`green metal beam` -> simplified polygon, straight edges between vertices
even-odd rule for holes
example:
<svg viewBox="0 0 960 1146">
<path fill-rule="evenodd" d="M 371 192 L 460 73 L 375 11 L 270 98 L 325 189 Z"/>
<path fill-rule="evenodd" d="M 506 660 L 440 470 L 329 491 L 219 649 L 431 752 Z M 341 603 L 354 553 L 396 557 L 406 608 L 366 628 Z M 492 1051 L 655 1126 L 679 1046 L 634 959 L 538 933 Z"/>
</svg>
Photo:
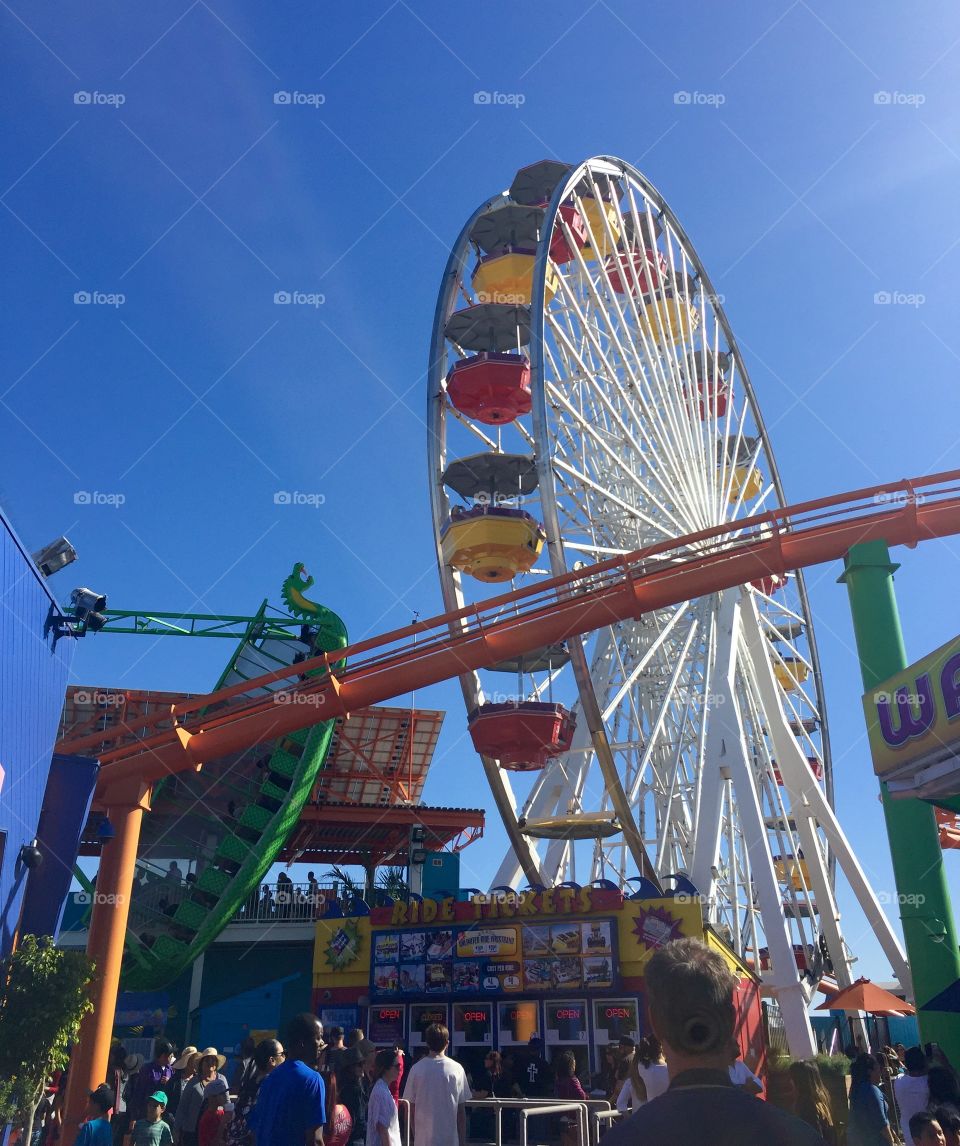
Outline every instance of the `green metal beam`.
<svg viewBox="0 0 960 1146">
<path fill-rule="evenodd" d="M 256 626 L 255 636 L 279 640 L 299 640 L 302 627 L 305 623 L 302 619 L 279 616 L 275 617 L 166 612 L 149 612 L 142 610 L 103 610 L 100 615 L 107 619 L 100 632 L 112 634 L 222 638 L 239 641 L 250 635 L 251 626 Z"/>
</svg>

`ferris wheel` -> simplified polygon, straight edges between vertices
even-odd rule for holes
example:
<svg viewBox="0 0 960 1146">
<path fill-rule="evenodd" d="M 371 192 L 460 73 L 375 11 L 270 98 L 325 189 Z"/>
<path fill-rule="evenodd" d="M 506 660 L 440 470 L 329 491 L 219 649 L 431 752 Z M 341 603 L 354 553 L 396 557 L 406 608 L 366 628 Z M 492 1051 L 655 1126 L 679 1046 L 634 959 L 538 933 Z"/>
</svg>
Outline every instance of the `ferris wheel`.
<svg viewBox="0 0 960 1146">
<path fill-rule="evenodd" d="M 688 238 L 664 199 L 641 173 L 621 160 L 601 156 L 574 166 L 546 160 L 518 171 L 508 192 L 486 201 L 468 220 L 450 254 L 437 303 L 429 375 L 429 442 L 432 507 L 442 590 L 447 610 L 458 610 L 494 586 L 579 571 L 587 586 L 592 563 L 729 522 L 732 543 L 743 519 L 785 503 L 771 447 L 747 371 L 721 304 Z M 896 970 L 907 979 L 901 951 L 832 813 L 832 778 L 827 724 L 817 653 L 802 574 L 770 575 L 752 583 L 643 615 L 461 678 L 470 732 L 510 843 L 493 885 L 603 879 L 653 895 L 662 887 L 702 895 L 712 925 L 739 955 L 764 974 L 781 1000 L 793 1049 L 803 1050 L 810 1034 L 804 1011 L 813 985 L 830 969 L 845 984 L 852 957 L 841 935 L 833 885 L 833 861 L 839 860 Z"/>
</svg>

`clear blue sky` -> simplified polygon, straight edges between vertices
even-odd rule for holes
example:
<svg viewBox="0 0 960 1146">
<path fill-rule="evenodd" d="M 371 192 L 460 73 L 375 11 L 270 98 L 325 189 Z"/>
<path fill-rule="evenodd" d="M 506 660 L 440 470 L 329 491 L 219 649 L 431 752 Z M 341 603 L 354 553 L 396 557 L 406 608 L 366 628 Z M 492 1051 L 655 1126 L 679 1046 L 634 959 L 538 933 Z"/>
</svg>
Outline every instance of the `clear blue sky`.
<svg viewBox="0 0 960 1146">
<path fill-rule="evenodd" d="M 112 607 L 250 612 L 301 558 L 317 576 L 316 597 L 339 610 L 357 638 L 440 610 L 427 503 L 424 376 L 434 302 L 448 246 L 476 203 L 508 185 L 515 168 L 550 154 L 573 162 L 599 152 L 621 155 L 649 174 L 679 214 L 725 301 L 764 409 L 790 501 L 958 465 L 957 427 L 960 122 L 956 108 L 960 10 L 943 0 L 914 9 L 899 3 L 630 4 L 623 0 L 552 4 L 326 3 L 319 1 L 67 4 L 3 2 L 5 146 L 1 157 L 3 269 L 0 499 L 31 546 L 66 531 L 82 560 L 55 583 L 65 596 L 77 582 L 108 592 Z M 859 683 L 845 596 L 834 566 L 813 571 L 809 581 L 826 676 L 841 818 L 879 890 L 892 891 L 889 859 L 859 709 Z M 75 681 L 196 691 L 212 685 L 227 651 L 221 644 L 93 638 L 76 652 Z M 956 633 L 958 540 L 900 553 L 899 593 L 910 657 L 917 657 Z M 474 803 L 484 791 L 454 684 L 417 698 L 449 713 L 426 796 L 433 803 Z M 491 819 L 486 839 L 464 854 L 464 882 L 483 883 L 503 849 L 503 835 Z M 867 973 L 886 977 L 887 963 L 848 910 L 843 922 Z M 323 495 L 323 506 L 274 506 L 278 489 Z M 274 304 L 277 291 L 324 295 L 322 306 Z M 78 291 L 126 298 L 75 304 Z M 898 292 L 898 303 L 876 304 L 876 292 Z M 477 104 L 477 91 L 513 98 Z M 947 855 L 953 888 L 958 888 L 957 858 Z"/>
</svg>

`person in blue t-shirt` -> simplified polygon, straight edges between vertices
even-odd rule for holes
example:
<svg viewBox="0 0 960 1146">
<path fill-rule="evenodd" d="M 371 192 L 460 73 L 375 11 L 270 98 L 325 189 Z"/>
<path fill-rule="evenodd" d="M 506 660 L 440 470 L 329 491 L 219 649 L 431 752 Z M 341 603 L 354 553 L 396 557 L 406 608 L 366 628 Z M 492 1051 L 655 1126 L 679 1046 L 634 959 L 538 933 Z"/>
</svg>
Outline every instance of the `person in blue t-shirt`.
<svg viewBox="0 0 960 1146">
<path fill-rule="evenodd" d="M 90 1092 L 88 1105 L 85 1116 L 87 1120 L 80 1127 L 75 1146 L 112 1146 L 112 1130 L 107 1114 L 114 1107 L 115 1097 L 113 1092 L 106 1084 L 102 1084 Z"/>
<path fill-rule="evenodd" d="M 248 1116 L 248 1125 L 253 1133 L 255 1146 L 322 1146 L 323 1138 L 322 1132 L 326 1119 L 324 1082 L 317 1070 L 320 1053 L 325 1047 L 322 1024 L 314 1014 L 303 1013 L 291 1020 L 286 1029 L 283 1042 L 286 1049 L 287 1059 L 266 1077 L 261 1085 L 256 1104 Z"/>
</svg>

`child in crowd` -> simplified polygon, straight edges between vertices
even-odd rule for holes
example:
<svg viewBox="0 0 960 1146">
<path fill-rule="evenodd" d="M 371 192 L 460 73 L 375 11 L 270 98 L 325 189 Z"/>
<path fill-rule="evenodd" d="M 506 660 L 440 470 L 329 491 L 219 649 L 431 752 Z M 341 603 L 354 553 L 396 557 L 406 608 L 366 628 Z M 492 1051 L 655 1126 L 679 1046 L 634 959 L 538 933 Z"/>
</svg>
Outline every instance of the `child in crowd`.
<svg viewBox="0 0 960 1146">
<path fill-rule="evenodd" d="M 169 1125 L 162 1119 L 167 1103 L 167 1095 L 159 1090 L 148 1096 L 145 1104 L 146 1116 L 137 1120 L 131 1134 L 133 1146 L 172 1146 L 173 1138 Z"/>
<path fill-rule="evenodd" d="M 111 1089 L 102 1083 L 95 1090 L 90 1092 L 85 1121 L 80 1128 L 76 1141 L 76 1146 L 112 1146 L 112 1130 L 107 1114 L 114 1107 L 115 1097 Z"/>
<path fill-rule="evenodd" d="M 909 1121 L 909 1133 L 914 1146 L 945 1146 L 946 1139 L 938 1121 L 932 1114 L 926 1111 L 922 1111 L 913 1115 Z"/>
<path fill-rule="evenodd" d="M 230 1113 L 226 1109 L 229 1099 L 227 1082 L 219 1076 L 207 1084 L 204 1090 L 204 1109 L 199 1121 L 197 1129 L 198 1146 L 215 1146 L 222 1141 L 221 1133 L 229 1121 L 228 1115 L 232 1112 L 232 1103 Z"/>
</svg>

